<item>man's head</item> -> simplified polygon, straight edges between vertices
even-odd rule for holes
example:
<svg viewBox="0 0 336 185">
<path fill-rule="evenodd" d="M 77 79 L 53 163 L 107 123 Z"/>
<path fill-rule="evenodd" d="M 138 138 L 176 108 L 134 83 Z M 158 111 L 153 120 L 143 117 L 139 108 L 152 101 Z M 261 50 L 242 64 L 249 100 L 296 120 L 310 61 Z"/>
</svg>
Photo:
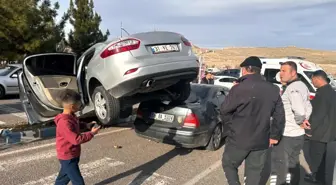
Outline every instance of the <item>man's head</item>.
<svg viewBox="0 0 336 185">
<path fill-rule="evenodd" d="M 280 78 L 282 83 L 287 83 L 292 81 L 296 79 L 297 79 L 297 66 L 295 62 L 289 61 L 281 64 L 280 73 Z"/>
<path fill-rule="evenodd" d="M 76 92 L 72 90 L 68 89 L 65 89 L 60 95 L 60 100 L 64 109 L 65 110 L 71 113 L 74 113 L 80 110 L 82 104 L 81 103 L 81 99 L 80 95 Z"/>
<path fill-rule="evenodd" d="M 211 79 L 212 79 L 216 78 L 213 76 L 215 76 L 212 72 L 211 75 Z"/>
<path fill-rule="evenodd" d="M 206 79 L 211 79 L 212 75 L 210 72 L 207 72 L 205 75 Z"/>
<path fill-rule="evenodd" d="M 312 82 L 315 87 L 315 88 L 319 88 L 325 85 L 330 83 L 330 80 L 327 75 L 323 70 L 319 70 L 315 71 L 312 75 L 312 79 L 311 77 Z"/>
<path fill-rule="evenodd" d="M 253 56 L 251 56 L 247 58 L 240 64 L 240 66 L 242 69 L 242 76 L 244 76 L 250 74 L 260 74 L 261 68 L 262 68 L 262 64 L 259 58 L 260 57 Z"/>
</svg>

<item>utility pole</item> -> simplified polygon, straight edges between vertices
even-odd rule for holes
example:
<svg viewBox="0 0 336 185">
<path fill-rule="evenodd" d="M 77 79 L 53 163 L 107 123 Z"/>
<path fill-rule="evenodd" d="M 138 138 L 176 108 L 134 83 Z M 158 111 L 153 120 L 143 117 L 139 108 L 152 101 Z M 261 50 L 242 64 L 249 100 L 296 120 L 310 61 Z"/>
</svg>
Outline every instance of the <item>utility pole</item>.
<svg viewBox="0 0 336 185">
<path fill-rule="evenodd" d="M 120 31 L 121 37 L 122 39 L 123 26 L 121 21 L 120 25 L 120 29 L 121 33 Z"/>
</svg>

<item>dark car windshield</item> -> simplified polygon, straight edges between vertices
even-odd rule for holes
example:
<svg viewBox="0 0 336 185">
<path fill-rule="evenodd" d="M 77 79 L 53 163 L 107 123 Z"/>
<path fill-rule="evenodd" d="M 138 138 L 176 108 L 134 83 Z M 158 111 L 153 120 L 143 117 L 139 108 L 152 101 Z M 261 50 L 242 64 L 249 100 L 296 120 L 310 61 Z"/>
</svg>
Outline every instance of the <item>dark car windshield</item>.
<svg viewBox="0 0 336 185">
<path fill-rule="evenodd" d="M 191 92 L 187 100 L 185 101 L 188 103 L 194 103 L 203 101 L 208 97 L 208 93 L 211 88 L 212 87 L 208 87 L 204 85 L 191 85 Z"/>
<path fill-rule="evenodd" d="M 9 66 L 5 68 L 0 70 L 0 76 L 6 76 L 12 72 L 16 69 L 18 68 L 14 66 Z"/>
</svg>

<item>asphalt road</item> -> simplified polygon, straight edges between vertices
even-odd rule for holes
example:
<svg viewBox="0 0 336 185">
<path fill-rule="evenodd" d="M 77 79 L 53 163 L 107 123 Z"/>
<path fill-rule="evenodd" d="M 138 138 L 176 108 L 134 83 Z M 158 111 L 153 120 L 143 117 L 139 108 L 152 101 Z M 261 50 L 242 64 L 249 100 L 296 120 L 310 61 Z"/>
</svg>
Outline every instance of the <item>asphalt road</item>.
<svg viewBox="0 0 336 185">
<path fill-rule="evenodd" d="M 10 126 L 26 124 L 27 123 L 26 118 L 26 116 L 24 112 L 18 96 L 8 96 L 3 99 L 0 99 L 0 128 L 4 126 Z"/>
<path fill-rule="evenodd" d="M 214 152 L 198 149 L 191 150 L 178 148 L 169 145 L 158 143 L 141 138 L 136 135 L 133 130 L 128 127 L 115 127 L 102 130 L 91 142 L 83 144 L 80 167 L 87 184 L 92 185 L 112 184 L 121 185 L 195 185 L 219 185 L 227 184 L 221 165 L 221 158 L 224 148 Z M 46 185 L 53 184 L 56 175 L 59 169 L 59 164 L 56 158 L 54 139 L 53 139 L 17 146 L 11 148 L 0 152 L 0 185 Z M 116 144 L 123 148 L 115 148 Z M 240 174 L 242 174 L 243 166 L 240 170 Z"/>
<path fill-rule="evenodd" d="M 215 152 L 198 149 L 191 150 L 175 148 L 172 146 L 151 141 L 139 137 L 128 127 L 112 127 L 104 130 L 90 142 L 83 145 L 81 161 L 81 170 L 88 185 L 94 184 L 99 185 L 103 184 L 130 185 L 195 185 L 220 185 L 227 184 L 221 165 L 221 157 L 225 147 Z M 59 169 L 59 164 L 56 158 L 54 139 L 52 139 L 18 146 L 14 146 L 6 150 L 0 151 L 0 185 L 44 185 L 53 184 L 56 175 Z M 9 125 L 26 124 L 26 117 L 19 100 L 18 97 L 12 96 L 6 99 L 0 100 L 0 125 Z M 302 156 L 301 161 L 303 166 L 307 169 L 307 165 Z M 243 176 L 243 165 L 239 172 L 242 180 Z M 123 146 L 119 149 L 114 147 L 116 145 Z"/>
</svg>

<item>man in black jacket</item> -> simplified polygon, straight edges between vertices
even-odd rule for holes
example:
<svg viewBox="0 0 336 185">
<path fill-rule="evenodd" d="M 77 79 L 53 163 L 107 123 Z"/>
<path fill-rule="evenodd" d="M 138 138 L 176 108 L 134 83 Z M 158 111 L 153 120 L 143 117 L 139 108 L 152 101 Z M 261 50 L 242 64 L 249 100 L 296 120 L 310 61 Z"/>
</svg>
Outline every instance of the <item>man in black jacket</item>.
<svg viewBox="0 0 336 185">
<path fill-rule="evenodd" d="M 278 143 L 283 132 L 285 121 L 285 116 L 283 104 L 280 95 L 279 88 L 271 83 L 264 80 L 260 74 L 262 64 L 259 58 L 254 56 L 246 58 L 240 66 L 242 69 L 242 76 L 239 80 L 239 84 L 232 87 L 221 107 L 221 114 L 223 123 L 228 124 L 230 130 L 222 161 L 225 174 L 229 185 L 240 185 L 237 170 L 245 159 L 245 181 L 246 185 L 259 185 L 260 181 L 261 173 L 266 161 L 266 153 L 269 146 Z M 271 116 L 273 120 L 271 125 Z"/>
<path fill-rule="evenodd" d="M 306 130 L 306 134 L 308 137 L 310 150 L 309 148 L 310 162 L 310 167 L 312 174 L 308 174 L 305 178 L 305 180 L 316 182 L 320 181 L 320 182 L 324 183 L 325 179 L 325 158 L 326 154 L 327 144 L 336 140 L 336 93 L 329 84 L 329 80 L 326 73 L 322 70 L 318 70 L 313 73 L 312 78 L 312 83 L 317 89 L 315 98 L 311 101 L 313 109 L 309 121 L 311 125 L 311 130 Z"/>
<path fill-rule="evenodd" d="M 201 79 L 201 84 L 214 84 L 214 81 L 213 74 L 209 72 L 206 72 L 205 75 L 206 76 Z"/>
</svg>

